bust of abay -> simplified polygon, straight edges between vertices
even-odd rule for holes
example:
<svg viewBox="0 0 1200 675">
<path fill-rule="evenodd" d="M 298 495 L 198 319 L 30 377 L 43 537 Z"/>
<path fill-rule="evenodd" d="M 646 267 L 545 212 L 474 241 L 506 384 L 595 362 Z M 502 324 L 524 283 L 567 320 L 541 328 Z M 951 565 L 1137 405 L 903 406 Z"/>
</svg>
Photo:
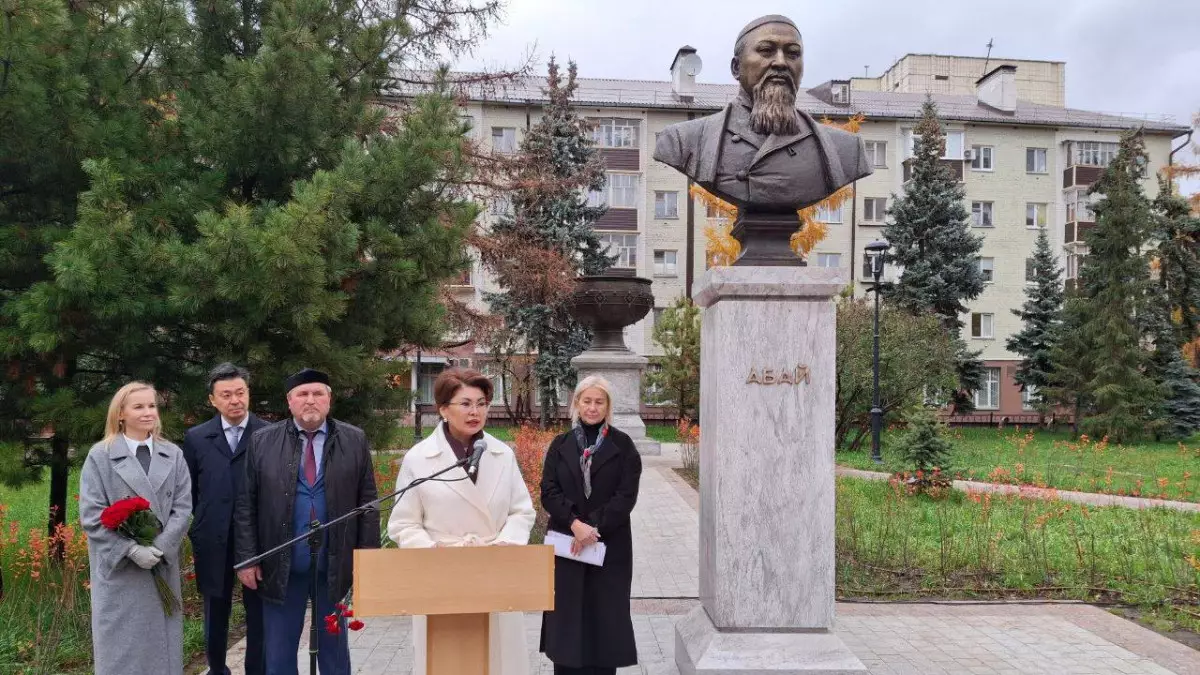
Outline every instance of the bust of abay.
<svg viewBox="0 0 1200 675">
<path fill-rule="evenodd" d="M 739 213 L 787 214 L 821 201 L 845 185 L 872 173 L 860 139 L 855 135 L 817 122 L 812 116 L 796 108 L 796 96 L 803 72 L 803 42 L 797 26 L 782 15 L 768 15 L 752 21 L 738 34 L 730 71 L 741 85 L 737 99 L 716 114 L 670 126 L 659 136 L 653 158 L 677 169 L 709 191 L 739 207 Z"/>
</svg>

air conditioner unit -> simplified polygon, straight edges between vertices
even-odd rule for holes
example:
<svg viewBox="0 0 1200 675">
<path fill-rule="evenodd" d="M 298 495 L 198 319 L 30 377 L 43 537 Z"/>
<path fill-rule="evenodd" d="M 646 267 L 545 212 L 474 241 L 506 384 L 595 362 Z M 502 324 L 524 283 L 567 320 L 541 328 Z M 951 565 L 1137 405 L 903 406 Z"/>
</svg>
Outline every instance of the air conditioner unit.
<svg viewBox="0 0 1200 675">
<path fill-rule="evenodd" d="M 963 159 L 967 161 L 973 161 L 975 157 L 975 151 L 972 149 L 965 149 L 963 155 Z"/>
</svg>

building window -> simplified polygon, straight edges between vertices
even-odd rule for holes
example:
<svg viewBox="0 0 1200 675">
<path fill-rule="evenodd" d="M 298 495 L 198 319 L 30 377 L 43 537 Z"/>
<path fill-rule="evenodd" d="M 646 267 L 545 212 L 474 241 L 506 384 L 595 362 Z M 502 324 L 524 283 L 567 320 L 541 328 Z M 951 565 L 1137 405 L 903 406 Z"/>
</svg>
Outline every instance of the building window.
<svg viewBox="0 0 1200 675">
<path fill-rule="evenodd" d="M 1076 279 L 1078 276 L 1078 266 L 1079 256 L 1076 254 L 1071 254 L 1066 256 L 1065 261 L 1065 279 Z"/>
<path fill-rule="evenodd" d="M 1089 141 L 1074 141 L 1069 144 L 1069 155 L 1074 165 L 1079 165 L 1099 167 L 1107 167 L 1117 155 L 1118 149 L 1118 143 Z"/>
<path fill-rule="evenodd" d="M 960 131 L 947 131 L 945 134 L 945 147 L 942 159 L 953 160 L 962 160 L 964 157 L 964 132 Z M 907 158 L 911 158 L 914 154 L 915 150 L 915 142 L 919 135 L 912 130 L 907 130 L 908 141 L 907 146 Z"/>
<path fill-rule="evenodd" d="M 598 233 L 598 239 L 609 255 L 617 254 L 617 260 L 613 263 L 613 268 L 637 269 L 637 234 Z"/>
<path fill-rule="evenodd" d="M 864 198 L 863 219 L 864 223 L 881 223 L 885 221 L 887 198 Z"/>
<path fill-rule="evenodd" d="M 850 86 L 848 82 L 832 83 L 831 90 L 831 101 L 835 104 L 848 104 L 850 101 Z"/>
<path fill-rule="evenodd" d="M 992 283 L 994 280 L 994 258 L 988 257 L 979 259 L 979 269 L 985 283 Z"/>
<path fill-rule="evenodd" d="M 990 339 L 994 338 L 993 327 L 994 315 L 990 313 L 971 313 L 971 338 Z"/>
<path fill-rule="evenodd" d="M 976 201 L 972 203 L 972 223 L 974 227 L 993 227 L 993 202 L 986 202 Z"/>
<path fill-rule="evenodd" d="M 843 212 L 841 204 L 833 210 L 824 205 L 818 208 L 815 218 L 819 222 L 839 224 L 843 222 Z"/>
<path fill-rule="evenodd" d="M 871 166 L 877 168 L 886 168 L 886 151 L 887 143 L 884 141 L 865 141 L 865 150 Z"/>
<path fill-rule="evenodd" d="M 677 252 L 673 250 L 668 251 L 662 250 L 656 250 L 654 253 L 654 274 L 657 276 L 677 276 Z"/>
<path fill-rule="evenodd" d="M 514 215 L 514 208 L 511 199 L 507 196 L 498 196 L 492 199 L 490 207 L 491 214 L 495 217 L 510 217 Z"/>
<path fill-rule="evenodd" d="M 864 250 L 862 262 L 862 277 L 864 281 L 874 282 L 874 269 L 875 259 L 880 255 L 865 251 Z M 887 263 L 881 263 L 881 280 L 887 279 L 888 275 Z"/>
<path fill-rule="evenodd" d="M 994 167 L 993 162 L 994 150 L 994 146 L 972 145 L 972 154 L 971 167 L 973 170 L 986 171 L 992 171 Z"/>
<path fill-rule="evenodd" d="M 507 154 L 515 153 L 517 149 L 516 134 L 516 128 L 508 127 L 492 127 L 492 145 L 494 151 Z"/>
<path fill-rule="evenodd" d="M 1047 224 L 1048 203 L 1027 203 L 1026 210 L 1026 227 L 1032 229 L 1044 229 Z"/>
<path fill-rule="evenodd" d="M 1034 258 L 1025 258 L 1025 283 L 1030 284 L 1036 282 L 1036 267 Z"/>
<path fill-rule="evenodd" d="M 841 254 L 837 253 L 818 253 L 816 259 L 817 267 L 830 268 L 837 268 L 841 266 Z"/>
<path fill-rule="evenodd" d="M 423 360 L 418 373 L 417 390 L 415 394 L 416 403 L 425 404 L 430 404 L 434 402 L 433 390 L 433 386 L 436 379 L 447 366 L 443 363 L 431 363 Z"/>
<path fill-rule="evenodd" d="M 636 208 L 639 177 L 635 174 L 609 174 L 609 206 L 616 208 Z"/>
<path fill-rule="evenodd" d="M 678 219 L 678 191 L 655 191 L 655 217 L 662 219 Z"/>
<path fill-rule="evenodd" d="M 1027 148 L 1026 153 L 1026 169 L 1027 173 L 1043 174 L 1048 173 L 1047 158 L 1047 148 Z"/>
<path fill-rule="evenodd" d="M 656 326 L 660 324 L 665 308 L 653 308 L 652 313 L 652 325 Z"/>
<path fill-rule="evenodd" d="M 1090 202 L 1086 192 L 1077 190 L 1067 194 L 1066 199 L 1066 218 L 1068 222 L 1095 222 L 1095 217 L 1090 208 Z"/>
<path fill-rule="evenodd" d="M 610 118 L 599 118 L 590 120 L 595 126 L 593 133 L 593 140 L 599 147 L 614 148 L 633 148 L 638 147 L 640 120 L 634 119 Z"/>
<path fill-rule="evenodd" d="M 1022 390 L 1022 409 L 1026 411 L 1033 411 L 1040 400 L 1036 385 L 1027 385 Z"/>
<path fill-rule="evenodd" d="M 976 409 L 998 409 L 1000 400 L 1000 368 L 983 368 L 982 387 L 975 392 L 974 401 Z"/>
</svg>

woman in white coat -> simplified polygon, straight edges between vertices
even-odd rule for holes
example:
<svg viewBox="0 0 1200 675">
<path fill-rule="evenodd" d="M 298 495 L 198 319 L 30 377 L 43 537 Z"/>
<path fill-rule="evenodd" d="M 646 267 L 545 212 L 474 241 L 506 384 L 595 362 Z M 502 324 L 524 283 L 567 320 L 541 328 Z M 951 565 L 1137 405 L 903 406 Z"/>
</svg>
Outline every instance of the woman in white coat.
<svg viewBox="0 0 1200 675">
<path fill-rule="evenodd" d="M 475 442 L 482 440 L 487 444 L 474 478 L 469 478 L 461 467 L 441 476 L 442 480 L 428 481 L 407 492 L 394 506 L 388 524 L 388 536 L 402 548 L 421 548 L 527 544 L 536 514 L 512 448 L 483 431 L 492 395 L 491 381 L 476 370 L 456 368 L 443 371 L 434 383 L 434 399 L 443 420 L 427 439 L 411 448 L 404 456 L 396 484 L 403 487 L 418 477 L 427 476 L 471 454 Z M 494 675 L 528 675 L 529 661 L 522 613 L 516 612 L 490 615 L 490 672 Z M 412 629 L 414 658 L 413 675 L 426 675 L 426 619 L 415 615 Z"/>
</svg>

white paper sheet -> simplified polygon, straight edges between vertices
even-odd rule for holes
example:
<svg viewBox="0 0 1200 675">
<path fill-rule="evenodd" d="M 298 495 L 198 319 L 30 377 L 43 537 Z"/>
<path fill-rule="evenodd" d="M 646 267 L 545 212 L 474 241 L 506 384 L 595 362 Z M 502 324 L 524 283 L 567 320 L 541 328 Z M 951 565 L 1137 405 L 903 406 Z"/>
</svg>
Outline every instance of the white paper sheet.
<svg viewBox="0 0 1200 675">
<path fill-rule="evenodd" d="M 571 547 L 574 537 L 570 535 L 551 530 L 546 533 L 544 540 L 544 544 L 554 545 L 555 555 L 596 566 L 603 566 L 607 546 L 602 542 L 598 542 L 583 549 L 578 556 L 571 554 Z"/>
</svg>

